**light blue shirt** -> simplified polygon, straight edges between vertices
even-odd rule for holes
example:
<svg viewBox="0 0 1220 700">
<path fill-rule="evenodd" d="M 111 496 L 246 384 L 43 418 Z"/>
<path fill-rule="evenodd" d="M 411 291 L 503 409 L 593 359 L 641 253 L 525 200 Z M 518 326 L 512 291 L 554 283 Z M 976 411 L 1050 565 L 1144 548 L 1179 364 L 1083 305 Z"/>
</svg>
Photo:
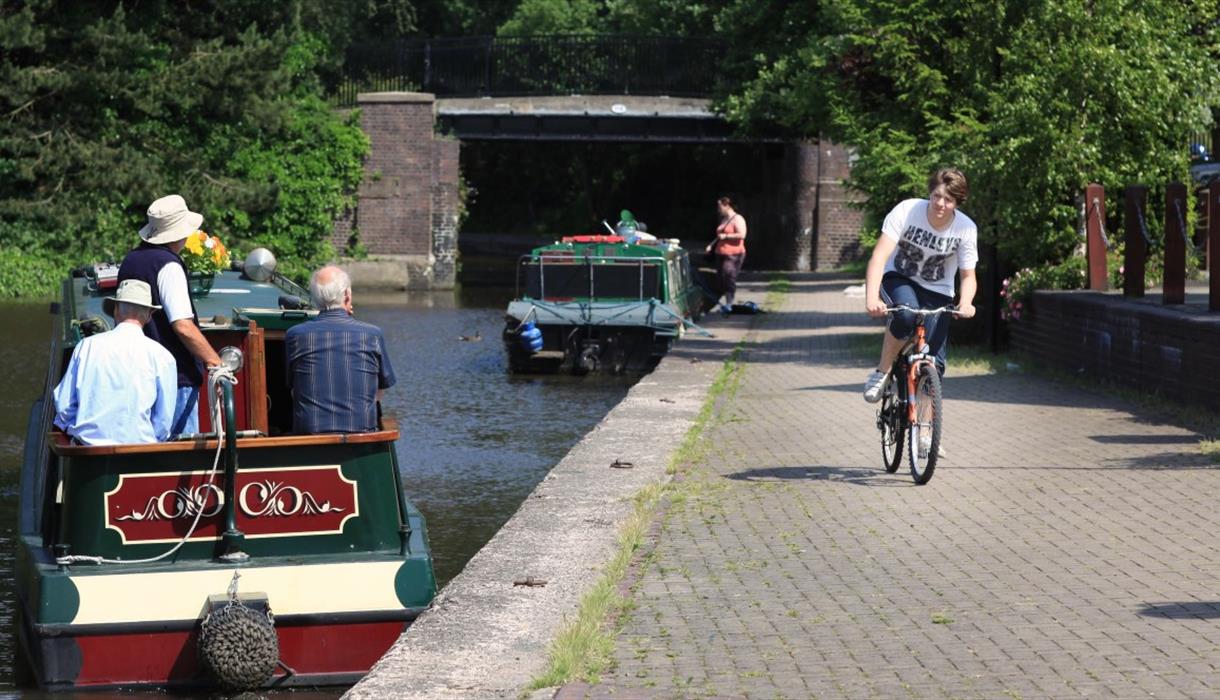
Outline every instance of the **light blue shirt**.
<svg viewBox="0 0 1220 700">
<path fill-rule="evenodd" d="M 175 409 L 177 388 L 177 367 L 174 358 L 162 345 L 146 337 L 139 325 L 125 321 L 112 330 L 85 338 L 75 348 L 67 369 L 54 393 L 56 412 L 54 424 L 85 445 L 104 445 L 159 442 L 169 438 Z"/>
</svg>

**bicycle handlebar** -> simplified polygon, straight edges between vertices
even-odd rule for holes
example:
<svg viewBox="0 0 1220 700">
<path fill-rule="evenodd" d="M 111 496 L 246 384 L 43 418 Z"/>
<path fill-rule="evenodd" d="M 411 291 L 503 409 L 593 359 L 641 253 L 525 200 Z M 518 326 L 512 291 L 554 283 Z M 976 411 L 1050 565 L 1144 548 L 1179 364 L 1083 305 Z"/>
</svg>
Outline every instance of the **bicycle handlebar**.
<svg viewBox="0 0 1220 700">
<path fill-rule="evenodd" d="M 957 313 L 957 307 L 953 304 L 934 309 L 918 309 L 905 305 L 888 306 L 885 313 L 890 314 L 903 311 L 911 312 L 916 314 L 921 317 L 935 316 L 945 313 Z"/>
</svg>

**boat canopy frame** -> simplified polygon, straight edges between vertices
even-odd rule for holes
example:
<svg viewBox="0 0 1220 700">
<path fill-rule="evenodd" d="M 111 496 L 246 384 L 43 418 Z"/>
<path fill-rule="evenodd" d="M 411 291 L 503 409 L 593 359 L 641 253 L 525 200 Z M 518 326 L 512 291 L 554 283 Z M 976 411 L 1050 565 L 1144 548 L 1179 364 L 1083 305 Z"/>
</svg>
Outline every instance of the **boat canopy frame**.
<svg viewBox="0 0 1220 700">
<path fill-rule="evenodd" d="M 668 301 L 668 259 L 662 255 L 637 256 L 577 254 L 564 251 L 544 251 L 540 253 L 525 254 L 519 257 L 516 278 L 515 299 L 532 298 L 521 293 L 523 271 L 533 264 L 537 264 L 539 271 L 539 290 L 538 299 L 546 300 L 546 263 L 568 267 L 582 263 L 588 272 L 588 297 L 590 301 L 597 299 L 595 270 L 599 267 L 636 267 L 638 271 L 638 293 L 636 300 L 658 299 L 663 302 Z M 657 267 L 660 272 L 655 284 L 660 294 L 646 295 L 645 269 Z M 622 299 L 631 297 L 608 296 L 600 298 Z"/>
</svg>

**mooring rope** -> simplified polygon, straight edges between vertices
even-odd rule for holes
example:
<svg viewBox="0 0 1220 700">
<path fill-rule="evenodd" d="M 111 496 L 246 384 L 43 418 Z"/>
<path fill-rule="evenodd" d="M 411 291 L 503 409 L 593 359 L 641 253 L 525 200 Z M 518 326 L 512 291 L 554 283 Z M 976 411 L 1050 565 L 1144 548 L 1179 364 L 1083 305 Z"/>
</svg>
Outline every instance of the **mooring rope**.
<svg viewBox="0 0 1220 700">
<path fill-rule="evenodd" d="M 1112 247 L 1106 232 L 1105 223 L 1100 211 L 1100 199 L 1095 197 L 1090 206 L 1090 214 L 1096 217 L 1098 223 L 1100 236 L 1104 247 L 1111 250 Z M 1086 231 L 1087 229 L 1087 221 L 1086 223 Z"/>
<path fill-rule="evenodd" d="M 1139 227 L 1147 248 L 1153 248 L 1155 245 L 1150 236 L 1148 231 L 1144 214 L 1144 210 L 1143 206 L 1137 206 L 1136 210 L 1138 218 Z"/>
<path fill-rule="evenodd" d="M 1185 248 L 1193 254 L 1194 248 L 1193 242 L 1187 232 L 1187 227 L 1184 215 L 1182 209 L 1182 200 L 1178 199 L 1174 199 L 1174 204 L 1180 229 L 1180 234 L 1183 240 Z"/>
<path fill-rule="evenodd" d="M 238 381 L 231 370 L 222 365 L 209 367 L 208 392 L 213 398 L 212 421 L 217 437 L 217 445 L 215 457 L 205 485 L 209 487 L 213 484 L 225 443 L 225 433 L 223 419 L 223 393 L 220 384 L 226 382 L 233 386 L 237 385 Z M 145 564 L 157 562 L 174 554 L 187 542 L 197 529 L 205 508 L 208 491 L 203 491 L 203 503 L 196 503 L 197 513 L 190 527 L 181 539 L 170 549 L 154 557 L 127 560 L 88 555 L 67 555 L 56 557 L 56 564 L 63 566 L 79 563 L 106 564 Z"/>
</svg>

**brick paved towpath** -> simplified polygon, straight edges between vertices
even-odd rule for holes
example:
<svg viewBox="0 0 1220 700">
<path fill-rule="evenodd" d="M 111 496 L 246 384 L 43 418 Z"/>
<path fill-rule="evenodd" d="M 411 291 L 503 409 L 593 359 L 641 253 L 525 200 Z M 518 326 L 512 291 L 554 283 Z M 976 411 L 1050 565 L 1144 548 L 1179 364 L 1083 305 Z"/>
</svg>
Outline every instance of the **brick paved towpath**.
<svg viewBox="0 0 1220 700">
<path fill-rule="evenodd" d="M 561 698 L 689 697 L 832 698 L 923 698 L 1220 697 L 1220 470 L 1200 454 L 1195 433 L 1153 420 L 1122 400 L 1015 372 L 968 375 L 951 369 L 945 384 L 946 458 L 927 487 L 913 486 L 906 464 L 893 476 L 882 471 L 873 409 L 859 395 L 869 363 L 849 350 L 851 334 L 878 332 L 859 312 L 863 302 L 842 293 L 848 281 L 811 276 L 795 278 L 783 309 L 757 320 L 739 390 L 724 407 L 705 459 L 690 472 L 636 573 L 635 607 L 623 620 L 614 669 L 592 687 L 574 683 L 558 691 Z"/>
</svg>

